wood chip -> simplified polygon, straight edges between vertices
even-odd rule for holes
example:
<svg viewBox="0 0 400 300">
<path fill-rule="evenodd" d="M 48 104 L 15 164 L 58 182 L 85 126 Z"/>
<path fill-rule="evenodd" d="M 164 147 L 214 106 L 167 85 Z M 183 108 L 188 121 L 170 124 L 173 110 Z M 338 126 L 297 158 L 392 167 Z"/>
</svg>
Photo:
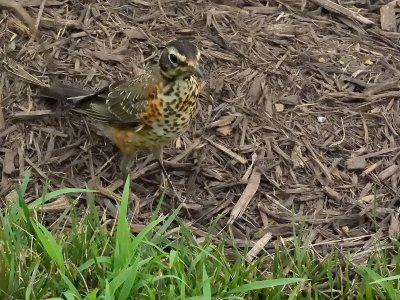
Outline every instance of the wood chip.
<svg viewBox="0 0 400 300">
<path fill-rule="evenodd" d="M 254 79 L 252 84 L 249 90 L 248 95 L 249 99 L 253 100 L 254 101 L 258 101 L 262 95 L 263 91 L 262 86 L 263 81 L 265 80 L 264 76 L 260 75 L 262 76 L 259 76 L 255 79 Z"/>
<path fill-rule="evenodd" d="M 2 102 L 3 96 L 3 89 L 5 77 L 5 73 L 3 72 L 1 76 L 0 83 L 0 131 L 4 129 L 6 127 L 4 115 L 3 110 L 3 106 Z"/>
<path fill-rule="evenodd" d="M 361 15 L 346 8 L 329 0 L 310 0 L 313 2 L 330 11 L 339 14 L 343 15 L 351 19 L 354 19 L 362 23 L 367 25 L 371 25 L 375 23 L 374 22 Z"/>
<path fill-rule="evenodd" d="M 40 6 L 43 2 L 43 0 L 18 0 L 19 3 L 24 7 L 36 7 Z M 46 7 L 53 6 L 60 6 L 64 4 L 65 3 L 64 1 L 48 0 L 47 0 L 45 4 L 46 4 Z"/>
<path fill-rule="evenodd" d="M 55 115 L 55 112 L 51 110 L 38 110 L 34 111 L 25 111 L 17 112 L 9 116 L 13 119 L 25 120 L 32 119 L 45 116 L 50 116 Z"/>
<path fill-rule="evenodd" d="M 248 10 L 253 13 L 256 14 L 274 14 L 277 10 L 278 12 L 278 7 L 272 7 L 260 6 L 256 5 L 258 6 L 247 6 L 243 7 L 243 9 Z M 231 3 L 232 0 L 230 0 Z"/>
<path fill-rule="evenodd" d="M 34 163 L 27 157 L 25 157 L 25 162 L 29 163 L 27 164 L 29 165 L 44 179 L 48 179 L 45 173 Z"/>
<path fill-rule="evenodd" d="M 9 149 L 8 148 L 5 152 L 3 166 L 3 172 L 8 175 L 11 175 L 15 170 L 14 159 L 16 154 L 17 154 L 16 152 Z"/>
<path fill-rule="evenodd" d="M 223 116 L 217 120 L 210 123 L 207 127 L 208 128 L 221 127 L 226 126 L 233 123 L 232 122 L 238 117 L 242 115 L 240 114 L 231 114 L 233 115 L 229 115 Z"/>
<path fill-rule="evenodd" d="M 338 192 L 328 186 L 324 186 L 323 189 L 323 190 L 327 196 L 333 200 L 338 201 L 338 202 L 341 201 L 342 197 Z"/>
<path fill-rule="evenodd" d="M 397 32 L 396 27 L 396 15 L 395 8 L 397 5 L 397 0 L 396 1 L 392 1 L 392 2 L 382 6 L 380 9 L 380 19 L 382 31 L 383 30 L 391 32 Z"/>
<path fill-rule="evenodd" d="M 227 223 L 229 225 L 233 224 L 244 212 L 257 191 L 259 187 L 261 178 L 261 174 L 258 170 L 257 168 L 254 168 L 253 172 L 249 179 L 249 181 L 241 196 L 238 201 L 235 205 L 231 212 L 230 217 Z"/>
<path fill-rule="evenodd" d="M 310 143 L 304 139 L 303 138 L 303 142 L 308 151 L 310 152 L 314 159 L 317 164 L 328 180 L 332 180 L 332 176 L 329 171 L 329 170 L 321 161 L 317 156 L 314 151 Z"/>
<path fill-rule="evenodd" d="M 17 130 L 17 126 L 15 125 L 13 125 L 7 128 L 3 131 L 1 132 L 0 130 L 0 138 L 6 137 L 8 135 L 12 133 Z"/>
<path fill-rule="evenodd" d="M 382 160 L 379 161 L 371 165 L 366 169 L 364 170 L 362 174 L 363 176 L 367 175 L 371 173 L 376 169 L 382 164 Z"/>
<path fill-rule="evenodd" d="M 291 159 L 294 168 L 303 167 L 304 167 L 306 161 L 307 162 L 309 160 L 302 155 L 302 149 L 301 145 L 297 144 L 293 147 L 293 149 L 291 155 Z"/>
<path fill-rule="evenodd" d="M 277 103 L 274 105 L 275 107 L 276 112 L 281 113 L 279 112 L 283 112 L 285 108 L 283 104 L 281 103 Z"/>
<path fill-rule="evenodd" d="M 347 159 L 345 165 L 346 163 L 346 168 L 349 170 L 365 169 L 367 165 L 367 163 L 364 157 L 352 157 L 354 158 Z"/>
<path fill-rule="evenodd" d="M 243 164 L 245 164 L 247 163 L 247 159 L 244 157 L 240 155 L 235 153 L 226 147 L 211 140 L 207 138 L 206 139 L 207 141 L 216 148 L 220 150 L 228 155 L 239 162 Z"/>
<path fill-rule="evenodd" d="M 122 55 L 115 54 L 103 52 L 104 51 L 95 51 L 91 53 L 97 58 L 103 61 L 111 61 L 120 62 L 120 63 L 124 61 L 125 57 Z"/>
<path fill-rule="evenodd" d="M 384 180 L 390 177 L 396 173 L 399 169 L 399 165 L 391 165 L 380 173 L 379 172 L 378 177 L 380 180 Z"/>
<path fill-rule="evenodd" d="M 399 221 L 398 214 L 392 213 L 390 221 L 390 223 L 388 231 L 389 236 L 391 239 L 398 240 L 400 236 L 400 226 Z"/>
<path fill-rule="evenodd" d="M 137 28 L 130 28 L 125 30 L 124 29 L 124 34 L 130 39 L 143 40 L 147 40 L 148 38 L 142 30 Z"/>
<path fill-rule="evenodd" d="M 249 251 L 246 256 L 246 261 L 250 264 L 259 253 L 266 245 L 271 239 L 272 237 L 272 233 L 270 232 L 266 232 L 262 238 L 257 241 L 254 245 Z"/>
<path fill-rule="evenodd" d="M 40 211 L 45 211 L 47 212 L 64 210 L 70 205 L 70 201 L 68 200 L 67 196 L 63 195 L 58 198 L 52 201 L 39 206 L 38 209 Z"/>
</svg>

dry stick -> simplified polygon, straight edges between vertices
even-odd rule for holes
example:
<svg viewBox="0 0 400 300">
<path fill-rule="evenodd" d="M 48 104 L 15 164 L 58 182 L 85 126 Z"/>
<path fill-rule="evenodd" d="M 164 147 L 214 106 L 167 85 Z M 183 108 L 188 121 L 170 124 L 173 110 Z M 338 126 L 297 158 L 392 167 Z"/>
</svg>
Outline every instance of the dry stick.
<svg viewBox="0 0 400 300">
<path fill-rule="evenodd" d="M 8 8 L 13 9 L 25 23 L 27 23 L 33 35 L 37 34 L 36 33 L 35 26 L 35 22 L 29 14 L 22 5 L 14 0 L 0 0 L 0 6 L 2 6 Z"/>
<path fill-rule="evenodd" d="M 330 11 L 336 13 L 343 15 L 349 18 L 357 20 L 362 23 L 368 25 L 374 24 L 374 22 L 363 16 L 344 7 L 329 0 L 310 0 L 313 2 Z"/>
<path fill-rule="evenodd" d="M 42 15 L 45 7 L 46 1 L 47 0 L 42 0 L 42 2 L 40 6 L 39 10 L 35 24 L 34 30 L 35 30 L 33 35 L 32 36 L 30 40 L 32 41 L 33 40 L 36 38 L 36 33 L 39 32 L 39 26 Z"/>
<path fill-rule="evenodd" d="M 240 217 L 241 217 L 244 212 L 253 198 L 259 187 L 261 179 L 261 173 L 255 168 L 249 180 L 247 185 L 238 201 L 235 205 L 231 212 L 230 218 L 229 219 L 227 223 L 227 225 L 231 225 Z"/>
<path fill-rule="evenodd" d="M 2 92 L 4 84 L 5 73 L 2 73 L 2 75 L 0 81 L 0 131 L 4 129 L 5 127 L 5 121 L 3 113 L 2 98 Z"/>
<path fill-rule="evenodd" d="M 272 237 L 272 233 L 270 232 L 266 232 L 262 238 L 258 240 L 255 244 L 246 255 L 246 261 L 250 264 L 259 253 L 266 245 L 271 239 Z"/>
<path fill-rule="evenodd" d="M 212 139 L 205 138 L 211 145 L 220 150 L 232 158 L 236 160 L 242 164 L 246 164 L 247 163 L 247 159 L 244 157 L 234 152 L 226 147 L 211 140 Z"/>
</svg>

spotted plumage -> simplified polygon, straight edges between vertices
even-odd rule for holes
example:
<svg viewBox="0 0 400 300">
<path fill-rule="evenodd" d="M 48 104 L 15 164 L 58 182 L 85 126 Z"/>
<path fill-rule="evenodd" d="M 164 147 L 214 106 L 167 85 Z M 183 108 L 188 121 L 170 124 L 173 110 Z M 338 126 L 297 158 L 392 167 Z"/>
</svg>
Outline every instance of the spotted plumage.
<svg viewBox="0 0 400 300">
<path fill-rule="evenodd" d="M 192 117 L 199 91 L 199 85 L 197 78 L 201 73 L 199 69 L 200 52 L 195 45 L 186 40 L 175 40 L 167 44 L 160 57 L 158 65 L 153 66 L 140 75 L 132 79 L 113 83 L 94 93 L 80 92 L 74 89 L 61 87 L 52 87 L 43 89 L 41 95 L 49 98 L 73 100 L 74 110 L 93 119 L 103 130 L 104 134 L 110 138 L 124 155 L 121 166 L 126 173 L 127 159 L 139 150 L 146 149 L 152 150 L 164 170 L 161 160 L 161 153 L 163 145 L 175 139 L 186 130 Z"/>
</svg>

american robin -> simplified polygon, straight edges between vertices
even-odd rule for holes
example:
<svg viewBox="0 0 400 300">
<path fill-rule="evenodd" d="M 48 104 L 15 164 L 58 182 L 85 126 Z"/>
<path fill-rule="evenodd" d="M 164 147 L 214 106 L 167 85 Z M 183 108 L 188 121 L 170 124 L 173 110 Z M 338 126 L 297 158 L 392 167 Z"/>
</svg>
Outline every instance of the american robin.
<svg viewBox="0 0 400 300">
<path fill-rule="evenodd" d="M 203 77 L 199 66 L 200 50 L 190 41 L 177 39 L 168 43 L 163 50 L 158 63 L 133 79 L 115 82 L 93 93 L 69 87 L 54 86 L 41 88 L 40 95 L 47 98 L 72 101 L 73 110 L 93 119 L 103 132 L 118 148 L 122 154 L 121 167 L 124 179 L 127 177 L 131 161 L 138 150 L 151 150 L 154 156 L 158 161 L 163 173 L 171 185 L 163 163 L 162 156 L 162 147 L 176 138 L 186 130 L 192 117 L 199 92 L 199 84 L 198 77 Z"/>
</svg>

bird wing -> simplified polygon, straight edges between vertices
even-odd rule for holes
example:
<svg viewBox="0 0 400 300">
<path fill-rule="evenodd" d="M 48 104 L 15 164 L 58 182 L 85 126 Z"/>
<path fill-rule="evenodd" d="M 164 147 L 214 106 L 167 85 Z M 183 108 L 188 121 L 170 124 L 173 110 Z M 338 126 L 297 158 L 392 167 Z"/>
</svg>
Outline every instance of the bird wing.
<svg viewBox="0 0 400 300">
<path fill-rule="evenodd" d="M 156 97 L 158 93 L 159 83 L 162 79 L 156 69 L 152 69 L 138 76 L 132 80 L 121 81 L 113 83 L 107 86 L 95 93 L 87 96 L 75 97 L 77 103 L 75 110 L 86 115 L 99 122 L 120 127 L 133 127 L 143 125 L 143 120 L 139 117 L 146 109 L 148 103 L 151 98 Z"/>
</svg>

